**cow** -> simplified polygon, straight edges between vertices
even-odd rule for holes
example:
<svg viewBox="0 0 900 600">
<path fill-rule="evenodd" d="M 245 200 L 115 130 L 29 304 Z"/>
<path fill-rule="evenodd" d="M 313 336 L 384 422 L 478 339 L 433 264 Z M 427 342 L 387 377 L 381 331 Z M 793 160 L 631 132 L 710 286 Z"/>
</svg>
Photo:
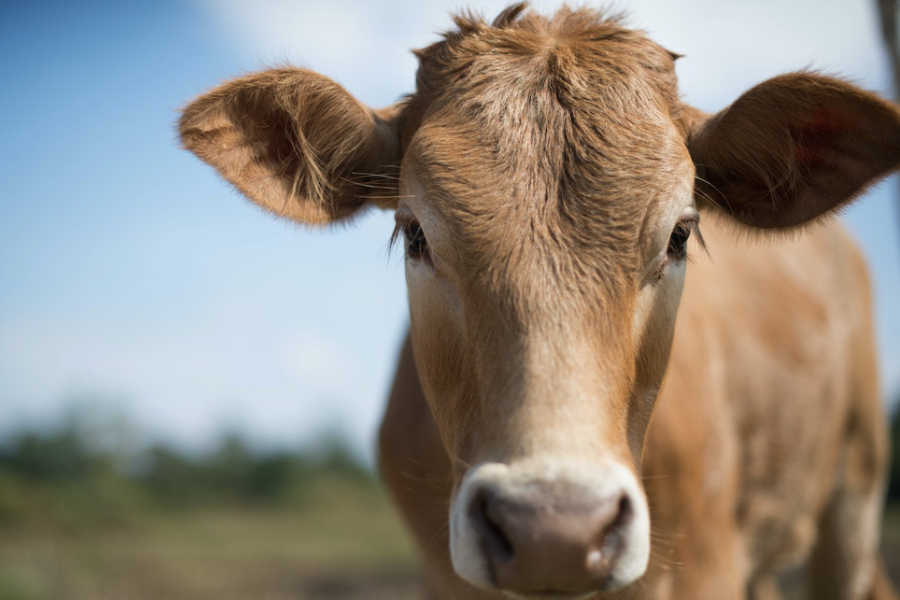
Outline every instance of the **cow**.
<svg viewBox="0 0 900 600">
<path fill-rule="evenodd" d="M 839 79 L 808 71 L 781 75 L 756 85 L 719 113 L 709 115 L 681 102 L 674 67 L 677 56 L 600 10 L 563 8 L 546 18 L 517 3 L 489 22 L 469 12 L 455 16 L 455 29 L 420 51 L 415 91 L 387 109 L 370 109 L 329 78 L 307 69 L 276 68 L 233 79 L 187 105 L 178 123 L 182 143 L 256 204 L 282 217 L 310 226 L 342 222 L 373 206 L 395 211 L 395 240 L 404 247 L 410 323 L 380 434 L 380 469 L 390 492 L 421 551 L 427 593 L 435 598 L 723 600 L 778 597 L 777 573 L 807 563 L 809 597 L 816 600 L 897 599 L 880 561 L 878 545 L 889 445 L 878 385 L 868 277 L 862 257 L 847 234 L 830 216 L 900 164 L 900 111 L 890 103 Z"/>
</svg>

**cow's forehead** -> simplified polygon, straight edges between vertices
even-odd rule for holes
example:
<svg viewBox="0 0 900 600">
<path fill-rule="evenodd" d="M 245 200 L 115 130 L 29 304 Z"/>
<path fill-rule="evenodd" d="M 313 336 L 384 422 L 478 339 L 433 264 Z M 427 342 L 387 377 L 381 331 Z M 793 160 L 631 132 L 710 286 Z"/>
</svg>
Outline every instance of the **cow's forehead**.
<svg viewBox="0 0 900 600">
<path fill-rule="evenodd" d="M 635 248 L 648 215 L 658 211 L 670 188 L 682 185 L 689 157 L 675 121 L 679 107 L 672 55 L 646 38 L 591 10 L 563 11 L 551 20 L 530 14 L 495 28 L 473 20 L 457 20 L 461 30 L 447 35 L 444 41 L 420 52 L 419 91 L 410 100 L 409 109 L 418 119 L 415 135 L 409 140 L 406 164 L 434 210 L 439 211 L 475 260 L 513 264 L 559 253 L 573 254 L 606 271 L 637 268 Z"/>
<path fill-rule="evenodd" d="M 435 112 L 467 110 L 470 117 L 491 125 L 502 122 L 512 129 L 517 125 L 516 117 L 547 117 L 546 111 L 556 104 L 567 110 L 599 110 L 610 118 L 617 116 L 621 119 L 648 105 L 668 113 L 677 113 L 680 108 L 674 65 L 675 55 L 648 39 L 640 32 L 623 27 L 621 19 L 586 8 L 575 10 L 564 8 L 551 18 L 529 12 L 522 16 L 515 11 L 501 15 L 492 26 L 474 17 L 456 17 L 458 30 L 446 33 L 443 40 L 417 52 L 419 60 L 416 89 L 407 102 L 407 135 L 415 131 L 419 123 Z M 520 116 L 506 116 L 512 104 L 521 106 Z"/>
</svg>

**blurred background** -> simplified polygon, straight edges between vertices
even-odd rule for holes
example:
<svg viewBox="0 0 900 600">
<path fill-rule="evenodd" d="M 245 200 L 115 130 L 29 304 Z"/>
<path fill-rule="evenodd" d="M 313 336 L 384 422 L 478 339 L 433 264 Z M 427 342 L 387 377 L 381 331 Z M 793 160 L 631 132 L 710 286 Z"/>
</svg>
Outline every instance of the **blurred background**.
<svg viewBox="0 0 900 600">
<path fill-rule="evenodd" d="M 371 107 L 387 106 L 412 89 L 416 65 L 410 49 L 431 43 L 451 25 L 447 12 L 468 6 L 492 18 L 508 4 L 505 0 L 450 1 L 158 0 L 154 2 L 70 1 L 0 2 L 0 363 L 0 600 L 51 598 L 271 598 L 404 596 L 414 584 L 412 553 L 372 474 L 374 436 L 407 318 L 401 257 L 387 252 L 392 216 L 375 211 L 346 228 L 310 231 L 275 219 L 243 200 L 207 167 L 178 147 L 174 126 L 180 106 L 226 78 L 285 63 L 307 66 L 334 78 Z M 880 37 L 875 0 L 621 0 L 607 5 L 631 15 L 629 22 L 684 58 L 677 63 L 683 96 L 708 112 L 722 109 L 753 84 L 781 72 L 810 67 L 850 78 L 862 86 L 892 98 L 889 64 Z M 873 271 L 885 410 L 900 402 L 900 206 L 895 177 L 874 188 L 842 217 L 862 245 Z M 352 581 L 335 569 L 339 561 L 360 573 Z M 533 2 L 542 11 L 554 10 L 558 2 Z"/>
</svg>

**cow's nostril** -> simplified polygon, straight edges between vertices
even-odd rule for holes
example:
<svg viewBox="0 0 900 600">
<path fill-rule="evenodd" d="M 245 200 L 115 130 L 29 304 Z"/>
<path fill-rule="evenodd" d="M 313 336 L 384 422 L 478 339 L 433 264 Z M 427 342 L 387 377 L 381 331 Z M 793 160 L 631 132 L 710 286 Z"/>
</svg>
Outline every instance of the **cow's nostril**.
<svg viewBox="0 0 900 600">
<path fill-rule="evenodd" d="M 576 593 L 603 590 L 614 584 L 613 572 L 629 545 L 629 532 L 636 510 L 629 494 L 624 490 L 601 499 L 573 484 L 554 482 L 544 486 L 543 494 L 534 498 L 515 494 L 484 485 L 473 494 L 468 505 L 467 515 L 484 562 L 485 572 L 494 585 L 503 590 L 534 593 L 549 591 Z"/>
<path fill-rule="evenodd" d="M 627 525 L 633 517 L 634 512 L 629 495 L 624 493 L 623 494 L 618 503 L 618 513 L 606 531 L 610 532 L 618 530 Z"/>
<path fill-rule="evenodd" d="M 469 506 L 468 514 L 475 527 L 480 538 L 483 550 L 492 564 L 505 564 L 511 562 L 515 556 L 514 549 L 510 541 L 498 523 L 491 517 L 490 502 L 491 492 L 483 489 L 475 494 Z"/>
<path fill-rule="evenodd" d="M 634 509 L 628 495 L 623 493 L 616 506 L 615 513 L 610 514 L 607 526 L 599 528 L 598 535 L 590 546 L 586 556 L 585 565 L 588 571 L 596 576 L 608 573 L 611 565 L 611 560 L 621 551 L 624 544 L 623 533 L 634 516 Z"/>
</svg>

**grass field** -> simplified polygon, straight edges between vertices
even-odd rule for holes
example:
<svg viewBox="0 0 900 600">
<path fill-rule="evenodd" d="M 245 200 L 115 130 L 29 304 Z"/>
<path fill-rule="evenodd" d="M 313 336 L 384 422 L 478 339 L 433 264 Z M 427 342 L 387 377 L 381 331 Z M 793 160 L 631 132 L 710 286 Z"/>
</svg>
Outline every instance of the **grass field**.
<svg viewBox="0 0 900 600">
<path fill-rule="evenodd" d="M 412 598 L 416 587 L 416 565 L 413 550 L 379 486 L 334 481 L 318 483 L 314 498 L 300 510 L 283 507 L 266 509 L 238 507 L 145 512 L 98 525 L 31 523 L 4 526 L 0 531 L 0 600 L 248 600 L 386 598 Z"/>
<path fill-rule="evenodd" d="M 267 509 L 237 507 L 170 511 L 146 511 L 99 525 L 31 522 L 24 524 L 6 524 L 0 531 L 0 600 L 354 600 L 358 599 L 401 600 L 416 598 L 418 589 L 414 551 L 382 490 L 377 485 L 337 480 L 317 483 L 315 493 L 300 510 L 283 507 Z M 900 565 L 900 509 L 894 508 L 887 515 L 885 537 L 886 558 L 896 574 Z"/>
<path fill-rule="evenodd" d="M 338 440 L 312 452 L 255 450 L 231 436 L 202 456 L 158 446 L 145 450 L 138 461 L 122 463 L 120 450 L 92 447 L 93 436 L 74 421 L 54 431 L 24 432 L 0 441 L 0 600 L 411 600 L 419 597 L 416 554 L 380 483 Z M 900 581 L 900 505 L 890 506 L 884 519 L 883 544 L 885 562 L 895 581 Z M 798 599 L 796 575 L 785 578 L 785 600 Z M 895 450 L 900 444 L 900 428 L 895 426 Z M 894 472 L 893 482 L 900 482 L 900 473 Z"/>
</svg>

